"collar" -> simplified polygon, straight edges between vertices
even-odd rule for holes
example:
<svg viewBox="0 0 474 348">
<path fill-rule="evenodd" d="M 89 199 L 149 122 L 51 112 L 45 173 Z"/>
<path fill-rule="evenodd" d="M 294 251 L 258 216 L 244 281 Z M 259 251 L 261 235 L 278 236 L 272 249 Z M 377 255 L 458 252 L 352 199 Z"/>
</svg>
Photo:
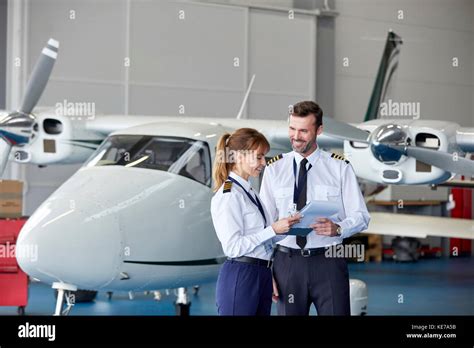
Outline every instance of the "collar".
<svg viewBox="0 0 474 348">
<path fill-rule="evenodd" d="M 316 162 L 319 158 L 321 154 L 321 151 L 318 146 L 314 152 L 310 155 L 307 157 L 308 163 L 314 166 Z M 304 157 L 300 154 L 294 151 L 293 150 L 294 156 L 294 158 L 298 167 L 299 167 L 300 163 L 303 159 Z"/>
<path fill-rule="evenodd" d="M 246 191 L 250 192 L 251 190 L 251 184 L 246 180 L 234 172 L 232 170 L 229 175 L 231 177 L 240 183 Z"/>
</svg>

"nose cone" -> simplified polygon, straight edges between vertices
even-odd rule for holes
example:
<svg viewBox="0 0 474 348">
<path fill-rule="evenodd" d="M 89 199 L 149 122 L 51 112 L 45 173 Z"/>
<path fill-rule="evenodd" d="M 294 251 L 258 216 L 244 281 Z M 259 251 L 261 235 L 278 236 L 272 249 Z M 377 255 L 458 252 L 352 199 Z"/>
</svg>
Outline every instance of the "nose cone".
<svg viewBox="0 0 474 348">
<path fill-rule="evenodd" d="M 37 249 L 37 257 L 28 253 L 17 253 L 18 264 L 28 274 L 45 282 L 62 282 L 74 285 L 81 289 L 128 289 L 137 288 L 149 283 L 151 278 L 170 281 L 166 284 L 174 283 L 180 276 L 175 273 L 158 273 L 155 267 L 142 269 L 135 262 L 148 261 L 200 260 L 215 257 L 221 248 L 212 228 L 208 205 L 210 201 L 211 191 L 209 187 L 178 175 L 162 171 L 120 166 L 83 167 L 45 201 L 30 218 L 22 229 L 16 245 L 22 250 Z M 125 281 L 121 280 L 121 271 L 131 276 Z"/>
<path fill-rule="evenodd" d="M 381 126 L 374 131 L 371 136 L 371 150 L 374 156 L 380 161 L 384 163 L 391 163 L 398 162 L 401 158 L 403 154 L 399 151 L 389 146 L 403 146 L 407 144 L 408 135 L 400 125 L 390 124 Z"/>
<path fill-rule="evenodd" d="M 47 283 L 62 282 L 75 285 L 83 289 L 98 289 L 108 284 L 116 277 L 122 256 L 121 239 L 117 214 L 99 214 L 106 209 L 103 200 L 97 199 L 102 193 L 102 180 L 98 180 L 76 173 L 73 177 L 43 203 L 30 218 L 22 229 L 17 242 L 17 260 L 21 268 L 31 276 Z"/>
</svg>

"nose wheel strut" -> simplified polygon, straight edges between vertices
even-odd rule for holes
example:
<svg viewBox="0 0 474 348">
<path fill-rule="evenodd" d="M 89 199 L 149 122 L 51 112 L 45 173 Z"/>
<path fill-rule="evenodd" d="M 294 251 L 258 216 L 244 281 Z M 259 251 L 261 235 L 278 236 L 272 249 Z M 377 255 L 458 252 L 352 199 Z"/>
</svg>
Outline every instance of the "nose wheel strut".
<svg viewBox="0 0 474 348">
<path fill-rule="evenodd" d="M 58 282 L 52 283 L 52 288 L 57 290 L 58 292 L 55 311 L 54 316 L 68 315 L 75 303 L 75 296 L 73 292 L 77 291 L 77 287 L 73 285 Z M 64 304 L 64 300 L 66 300 L 66 307 L 63 311 Z"/>
<path fill-rule="evenodd" d="M 179 316 L 189 316 L 191 303 L 187 290 L 187 288 L 181 287 L 177 289 L 177 298 L 175 303 L 176 313 Z"/>
</svg>

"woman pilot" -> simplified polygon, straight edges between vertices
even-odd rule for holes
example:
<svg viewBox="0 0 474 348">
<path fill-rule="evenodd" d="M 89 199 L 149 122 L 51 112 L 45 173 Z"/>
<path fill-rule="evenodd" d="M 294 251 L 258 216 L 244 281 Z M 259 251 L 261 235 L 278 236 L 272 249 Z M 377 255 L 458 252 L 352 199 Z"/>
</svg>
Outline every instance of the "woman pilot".
<svg viewBox="0 0 474 348">
<path fill-rule="evenodd" d="M 216 158 L 213 170 L 214 187 L 215 193 L 211 203 L 211 211 L 213 223 L 227 259 L 220 271 L 216 287 L 216 302 L 219 315 L 270 315 L 272 299 L 272 274 L 270 268 L 270 261 L 273 245 L 277 238 L 281 239 L 285 236 L 275 237 L 280 234 L 286 233 L 293 224 L 299 221 L 300 215 L 279 220 L 272 224 L 271 218 L 262 204 L 257 192 L 253 190 L 248 180 L 250 176 L 257 178 L 265 167 L 265 154 L 269 151 L 270 146 L 266 138 L 256 130 L 248 128 L 237 129 L 233 134 L 225 134 L 219 139 L 216 151 Z"/>
</svg>

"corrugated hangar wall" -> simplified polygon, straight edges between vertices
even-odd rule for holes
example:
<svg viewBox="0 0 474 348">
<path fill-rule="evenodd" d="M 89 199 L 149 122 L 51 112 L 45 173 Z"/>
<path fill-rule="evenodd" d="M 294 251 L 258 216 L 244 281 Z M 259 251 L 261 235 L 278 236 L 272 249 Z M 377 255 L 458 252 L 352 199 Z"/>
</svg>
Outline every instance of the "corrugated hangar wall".
<svg viewBox="0 0 474 348">
<path fill-rule="evenodd" d="M 449 120 L 467 127 L 474 126 L 474 87 L 474 42 L 473 38 L 474 24 L 474 2 L 467 0 L 435 0 L 431 1 L 423 0 L 410 1 L 406 0 L 336 0 L 336 9 L 339 14 L 335 20 L 336 67 L 335 88 L 335 117 L 343 121 L 361 122 L 364 117 L 377 69 L 383 49 L 388 29 L 392 29 L 404 39 L 399 59 L 399 69 L 394 100 L 406 102 L 420 102 L 420 119 Z M 349 57 L 349 66 L 343 66 L 343 57 Z M 453 58 L 457 58 L 458 65 L 453 67 Z"/>
<path fill-rule="evenodd" d="M 7 51 L 6 47 L 7 43 L 7 0 L 0 0 L 0 109 L 4 109 L 6 106 L 6 74 L 7 62 L 6 64 L 7 56 Z"/>
<path fill-rule="evenodd" d="M 60 56 L 47 89 L 40 103 L 44 105 L 53 105 L 59 100 L 72 99 L 96 101 L 96 108 L 106 113 L 133 114 L 179 114 L 179 105 L 184 105 L 185 115 L 196 116 L 235 117 L 252 73 L 257 75 L 248 112 L 251 117 L 268 118 L 285 117 L 288 105 L 298 99 L 315 97 L 315 16 L 300 15 L 290 22 L 287 13 L 235 6 L 167 1 L 69 1 L 47 0 L 42 2 L 30 1 L 28 10 L 29 28 L 27 37 L 29 71 L 34 63 L 34 59 L 48 37 L 53 36 L 61 42 Z M 72 10 L 76 14 L 74 19 L 69 18 Z M 46 16 L 52 20 L 43 21 Z"/>
</svg>

